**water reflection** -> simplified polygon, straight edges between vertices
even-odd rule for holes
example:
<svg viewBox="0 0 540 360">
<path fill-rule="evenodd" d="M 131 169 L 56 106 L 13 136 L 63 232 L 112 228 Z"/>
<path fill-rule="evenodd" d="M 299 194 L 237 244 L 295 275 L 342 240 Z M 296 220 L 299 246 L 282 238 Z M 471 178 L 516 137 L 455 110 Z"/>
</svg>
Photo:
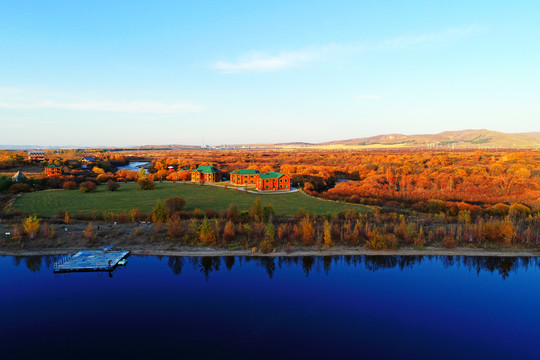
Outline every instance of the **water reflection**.
<svg viewBox="0 0 540 360">
<path fill-rule="evenodd" d="M 540 267 L 540 259 L 536 257 L 477 257 L 455 256 L 366 256 L 362 255 L 354 256 L 349 255 L 345 256 L 306 256 L 268 257 L 264 256 L 258 257 L 193 257 L 189 258 L 193 268 L 204 274 L 206 280 L 210 279 L 211 274 L 220 270 L 222 261 L 228 271 L 232 270 L 236 265 L 241 267 L 243 263 L 254 263 L 257 267 L 264 269 L 269 279 L 273 278 L 275 272 L 285 267 L 300 266 L 307 278 L 314 271 L 329 275 L 334 264 L 344 264 L 355 267 L 363 266 L 367 270 L 374 272 L 387 269 L 398 269 L 402 271 L 418 266 L 427 261 L 441 262 L 445 268 L 456 267 L 463 267 L 478 274 L 482 271 L 499 274 L 503 280 L 508 278 L 512 272 L 522 269 L 526 270 L 530 267 Z M 174 274 L 180 274 L 184 265 L 184 257 L 169 257 L 168 264 Z"/>
<path fill-rule="evenodd" d="M 39 272 L 44 264 L 46 269 L 52 268 L 54 262 L 58 260 L 61 256 L 18 256 L 13 258 L 13 262 L 15 266 L 19 266 L 23 264 L 32 272 Z"/>
<path fill-rule="evenodd" d="M 482 271 L 498 274 L 502 279 L 506 279 L 520 268 L 526 270 L 531 267 L 540 267 L 540 258 L 536 257 L 478 257 L 456 256 L 385 256 L 346 255 L 342 256 L 294 256 L 278 257 L 256 256 L 236 257 L 230 256 L 218 257 L 165 257 L 168 266 L 175 275 L 181 275 L 184 266 L 189 266 L 203 274 L 206 280 L 210 279 L 212 273 L 220 271 L 222 263 L 227 271 L 231 271 L 236 267 L 240 267 L 246 263 L 251 263 L 264 270 L 270 280 L 276 272 L 285 267 L 300 267 L 307 278 L 313 271 L 329 275 L 334 265 L 343 264 L 354 267 L 361 267 L 373 272 L 388 269 L 397 269 L 401 271 L 413 268 L 429 261 L 439 262 L 443 264 L 445 268 L 461 267 L 478 274 Z M 14 266 L 24 266 L 33 273 L 43 270 L 51 271 L 54 263 L 61 256 L 27 256 L 23 257 L 12 257 Z M 164 257 L 156 257 L 160 260 Z"/>
</svg>

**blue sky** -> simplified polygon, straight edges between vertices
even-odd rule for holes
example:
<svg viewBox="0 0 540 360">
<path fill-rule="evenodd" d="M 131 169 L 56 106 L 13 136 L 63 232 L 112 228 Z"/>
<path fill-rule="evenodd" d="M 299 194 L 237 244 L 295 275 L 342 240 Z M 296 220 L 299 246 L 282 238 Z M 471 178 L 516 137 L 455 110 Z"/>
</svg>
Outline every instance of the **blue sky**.
<svg viewBox="0 0 540 360">
<path fill-rule="evenodd" d="M 113 1 L 4 1 L 0 2 L 0 144 L 70 145 L 95 146 L 158 144 L 218 144 L 297 141 L 316 142 L 392 133 L 412 134 L 478 128 L 510 132 L 540 131 L 540 26 L 538 1 L 310 1 Z"/>
</svg>

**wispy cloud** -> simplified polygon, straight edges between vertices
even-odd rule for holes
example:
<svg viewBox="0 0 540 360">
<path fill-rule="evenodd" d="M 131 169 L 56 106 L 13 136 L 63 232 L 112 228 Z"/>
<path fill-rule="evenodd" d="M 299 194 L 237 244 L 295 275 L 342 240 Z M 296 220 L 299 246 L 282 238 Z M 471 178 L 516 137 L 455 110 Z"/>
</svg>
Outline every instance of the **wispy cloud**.
<svg viewBox="0 0 540 360">
<path fill-rule="evenodd" d="M 241 56 L 236 61 L 216 61 L 210 66 L 214 69 L 222 73 L 259 72 L 275 71 L 303 65 L 307 63 L 323 60 L 331 56 L 342 55 L 348 55 L 361 52 L 371 52 L 385 50 L 395 50 L 404 49 L 417 46 L 424 46 L 434 44 L 440 44 L 461 39 L 480 31 L 482 30 L 476 26 L 450 28 L 439 32 L 419 34 L 407 34 L 384 40 L 372 43 L 363 43 L 329 44 L 321 46 L 314 46 L 298 50 L 282 52 L 275 54 L 260 51 L 254 52 L 249 52 Z"/>
<path fill-rule="evenodd" d="M 359 95 L 355 96 L 356 99 L 365 100 L 378 100 L 382 97 L 380 95 L 372 94 L 362 94 L 364 95 Z"/>
<path fill-rule="evenodd" d="M 220 61 L 215 62 L 212 67 L 217 70 L 224 73 L 236 73 L 246 71 L 273 71 L 300 65 L 301 64 L 317 60 L 321 57 L 321 51 L 314 49 L 310 50 L 304 50 L 288 52 L 284 52 L 274 55 L 263 52 L 253 52 L 243 55 L 237 60 L 232 62 Z"/>
<path fill-rule="evenodd" d="M 382 41 L 378 47 L 383 50 L 398 50 L 418 46 L 422 46 L 446 43 L 464 38 L 479 32 L 483 29 L 477 26 L 469 26 L 467 27 L 460 27 L 450 28 L 439 32 L 418 34 L 406 34 L 390 39 Z"/>
</svg>

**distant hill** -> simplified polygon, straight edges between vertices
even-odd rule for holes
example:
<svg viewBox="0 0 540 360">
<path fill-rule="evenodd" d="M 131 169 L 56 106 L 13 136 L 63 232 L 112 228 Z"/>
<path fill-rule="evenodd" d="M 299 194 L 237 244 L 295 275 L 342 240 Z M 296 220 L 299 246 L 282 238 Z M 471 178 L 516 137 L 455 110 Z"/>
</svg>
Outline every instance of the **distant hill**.
<svg viewBox="0 0 540 360">
<path fill-rule="evenodd" d="M 392 134 L 327 142 L 317 144 L 317 146 L 324 146 L 339 145 L 343 146 L 396 147 L 418 147 L 481 148 L 522 148 L 527 147 L 536 148 L 540 148 L 540 132 L 520 133 L 506 133 L 481 129 L 468 129 L 470 130 L 452 131 L 447 131 L 436 134 L 424 134 L 414 135 Z"/>
<path fill-rule="evenodd" d="M 517 149 L 528 148 L 540 149 L 540 132 L 516 133 L 506 133 L 481 129 L 470 129 L 458 131 L 447 131 L 436 134 L 420 134 L 416 135 L 390 134 L 318 143 L 297 142 L 277 143 L 266 143 L 234 144 L 203 147 L 207 149 L 213 148 L 218 149 L 289 149 L 304 148 L 308 149 L 327 148 L 408 148 L 460 149 L 493 148 Z M 147 145 L 123 147 L 110 146 L 106 147 L 100 146 L 94 147 L 82 146 L 48 146 L 26 145 L 0 145 L 0 149 L 12 150 L 69 149 L 108 149 L 112 151 L 156 151 L 179 150 L 192 150 L 201 149 L 201 145 L 168 144 L 170 145 Z"/>
</svg>

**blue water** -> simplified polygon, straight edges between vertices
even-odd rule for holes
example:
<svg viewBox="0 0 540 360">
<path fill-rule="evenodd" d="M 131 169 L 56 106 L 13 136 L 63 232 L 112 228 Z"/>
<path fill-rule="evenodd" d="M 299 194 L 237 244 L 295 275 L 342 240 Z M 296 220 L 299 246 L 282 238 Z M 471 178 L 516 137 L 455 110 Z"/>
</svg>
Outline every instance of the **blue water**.
<svg viewBox="0 0 540 360">
<path fill-rule="evenodd" d="M 124 169 L 126 169 L 130 171 L 140 171 L 140 168 L 150 163 L 148 162 L 131 162 L 127 165 L 121 166 L 118 167 L 119 170 Z M 146 169 L 147 173 L 149 172 Z"/>
<path fill-rule="evenodd" d="M 540 260 L 535 258 L 399 257 L 369 257 L 223 258 L 141 257 L 131 256 L 126 267 L 119 268 L 112 273 L 86 273 L 52 274 L 53 257 L 0 257 L 0 358 L 105 358 L 161 358 L 340 359 L 345 358 L 392 359 L 540 359 Z"/>
</svg>

